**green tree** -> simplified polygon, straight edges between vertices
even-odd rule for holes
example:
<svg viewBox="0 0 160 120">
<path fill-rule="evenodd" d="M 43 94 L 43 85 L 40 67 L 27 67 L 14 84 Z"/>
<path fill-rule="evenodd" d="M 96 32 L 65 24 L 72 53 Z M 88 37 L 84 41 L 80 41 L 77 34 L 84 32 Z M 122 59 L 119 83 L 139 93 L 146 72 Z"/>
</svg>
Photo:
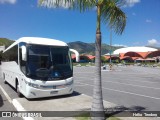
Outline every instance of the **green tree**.
<svg viewBox="0 0 160 120">
<path fill-rule="evenodd" d="M 84 12 L 88 10 L 92 10 L 96 8 L 97 14 L 96 33 L 95 50 L 95 57 L 96 55 L 95 62 L 95 76 L 93 92 L 93 98 L 91 110 L 94 111 L 101 111 L 99 114 L 102 116 L 100 117 L 93 117 L 92 115 L 92 119 L 100 120 L 104 120 L 105 118 L 103 102 L 102 93 L 101 74 L 101 22 L 103 22 L 115 31 L 115 33 L 120 34 L 122 33 L 126 25 L 126 18 L 125 14 L 120 8 L 120 6 L 124 3 L 123 0 L 39 0 L 39 4 L 41 5 L 49 8 L 62 7 L 74 9 L 78 9 L 82 12 Z"/>
<path fill-rule="evenodd" d="M 101 56 L 101 60 L 102 64 L 106 62 L 107 61 L 105 57 L 103 56 Z"/>
</svg>

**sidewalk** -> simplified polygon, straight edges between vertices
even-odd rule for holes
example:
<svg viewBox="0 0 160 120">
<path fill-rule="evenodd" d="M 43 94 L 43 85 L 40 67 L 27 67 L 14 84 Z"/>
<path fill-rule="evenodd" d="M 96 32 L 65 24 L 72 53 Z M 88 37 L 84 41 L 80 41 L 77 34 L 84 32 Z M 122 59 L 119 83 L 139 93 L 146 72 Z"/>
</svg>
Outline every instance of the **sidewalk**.
<svg viewBox="0 0 160 120">
<path fill-rule="evenodd" d="M 16 111 L 16 110 L 12 103 L 9 102 L 8 99 L 5 97 L 4 93 L 3 93 L 0 85 L 0 114 L 2 114 L 2 112 L 5 112 L 5 111 Z M 22 120 L 22 118 L 16 117 L 16 118 L 10 118 L 10 117 L 6 117 L 5 119 L 4 117 L 0 117 L 0 120 Z M 1 115 L 0 115 L 1 116 Z"/>
<path fill-rule="evenodd" d="M 62 116 L 67 113 L 64 112 L 67 111 L 72 111 L 70 112 L 79 111 L 85 111 L 90 110 L 92 101 L 92 97 L 82 94 L 77 94 L 73 96 L 58 97 L 48 98 L 33 100 L 30 101 L 24 98 L 19 98 L 15 100 L 14 100 L 13 104 L 17 102 L 21 104 L 23 107 L 20 109 L 21 108 L 16 108 L 20 110 L 19 111 L 23 111 L 25 107 L 26 112 L 27 111 L 42 111 L 46 112 L 46 114 L 51 111 L 61 111 Z M 75 120 L 75 118 L 71 117 L 64 117 L 59 116 L 57 117 L 46 117 L 40 118 L 42 117 L 34 118 L 34 120 Z M 158 118 L 152 118 L 132 117 L 117 117 L 120 118 L 122 120 L 158 120 Z M 106 101 L 103 101 L 105 109 L 106 108 L 115 108 L 118 106 L 114 104 Z M 15 107 L 17 107 L 19 106 L 15 104 Z M 54 115 L 56 114 L 54 113 L 53 113 Z"/>
<path fill-rule="evenodd" d="M 40 99 L 28 100 L 25 98 L 17 98 L 12 100 L 12 104 L 8 101 L 0 89 L 0 111 L 31 111 L 35 112 L 42 111 L 43 113 L 49 111 L 61 111 L 63 115 L 63 112 L 68 111 L 74 112 L 75 111 L 85 111 L 90 110 L 92 101 L 92 97 L 82 94 L 78 94 L 71 96 L 54 97 L 50 98 L 44 98 Z M 75 118 L 73 117 L 63 117 L 59 116 L 57 117 L 48 117 L 26 118 L 22 118 L 25 120 L 75 120 Z M 160 120 L 160 118 L 153 118 L 131 117 L 118 117 L 122 120 Z M 118 106 L 114 104 L 106 101 L 103 101 L 105 109 L 106 108 L 115 108 Z M 20 118 L 15 117 L 17 118 L 2 118 L 2 120 L 23 120 Z M 55 113 L 54 114 L 55 116 Z M 1 117 L 0 119 L 1 120 Z"/>
<path fill-rule="evenodd" d="M 16 102 L 18 102 L 23 106 L 22 111 L 25 108 L 26 111 L 62 111 L 62 115 L 63 114 L 63 110 L 65 115 L 65 111 L 70 111 L 74 113 L 74 111 L 89 111 L 91 107 L 92 99 L 91 97 L 81 94 L 77 95 L 73 96 L 60 97 L 52 98 L 48 98 L 33 100 L 30 101 L 24 98 L 19 98 L 15 100 L 14 101 L 15 107 L 19 105 L 16 105 Z M 40 118 L 34 118 L 34 120 L 74 120 L 74 118 L 66 117 L 53 117 L 55 118 L 48 117 L 42 118 L 38 117 Z M 109 107 L 115 107 L 116 105 L 112 103 L 105 101 L 104 102 L 104 106 Z M 17 109 L 21 110 L 18 108 L 17 108 Z M 33 107 L 34 106 L 36 107 Z"/>
</svg>

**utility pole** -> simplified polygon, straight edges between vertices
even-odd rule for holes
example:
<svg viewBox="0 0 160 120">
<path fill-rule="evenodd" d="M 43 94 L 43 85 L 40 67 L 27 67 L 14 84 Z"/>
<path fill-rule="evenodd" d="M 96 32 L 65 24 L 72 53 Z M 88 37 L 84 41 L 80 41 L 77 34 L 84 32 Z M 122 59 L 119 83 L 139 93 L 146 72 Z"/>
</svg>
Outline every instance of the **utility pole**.
<svg viewBox="0 0 160 120">
<path fill-rule="evenodd" d="M 110 70 L 112 70 L 112 58 L 111 60 L 112 54 L 111 56 L 112 52 L 112 28 L 111 26 L 110 35 Z"/>
</svg>

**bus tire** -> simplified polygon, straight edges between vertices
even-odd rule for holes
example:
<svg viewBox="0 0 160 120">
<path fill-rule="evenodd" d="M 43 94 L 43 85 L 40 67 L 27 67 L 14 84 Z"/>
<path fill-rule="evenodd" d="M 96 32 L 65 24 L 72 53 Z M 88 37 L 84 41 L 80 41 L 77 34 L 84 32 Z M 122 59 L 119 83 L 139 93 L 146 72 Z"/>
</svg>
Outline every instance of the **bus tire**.
<svg viewBox="0 0 160 120">
<path fill-rule="evenodd" d="M 3 76 L 4 84 L 7 84 L 7 81 L 5 79 L 5 74 L 3 72 Z"/>
<path fill-rule="evenodd" d="M 19 84 L 17 79 L 16 81 L 16 90 L 18 97 L 20 97 L 21 99 L 22 95 L 19 89 Z"/>
</svg>

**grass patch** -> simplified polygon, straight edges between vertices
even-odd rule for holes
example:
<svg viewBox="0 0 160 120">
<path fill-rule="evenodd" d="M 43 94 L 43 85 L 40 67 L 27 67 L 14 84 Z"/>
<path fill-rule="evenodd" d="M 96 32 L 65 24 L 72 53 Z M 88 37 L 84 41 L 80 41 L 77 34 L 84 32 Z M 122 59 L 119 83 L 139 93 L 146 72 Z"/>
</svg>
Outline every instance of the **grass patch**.
<svg viewBox="0 0 160 120">
<path fill-rule="evenodd" d="M 115 117 L 111 117 L 106 120 L 122 120 L 120 119 Z"/>
<path fill-rule="evenodd" d="M 80 117 L 76 117 L 75 116 L 76 120 L 91 120 L 90 117 L 90 113 L 85 113 L 77 116 L 82 116 Z"/>
<path fill-rule="evenodd" d="M 91 120 L 90 117 L 76 117 L 76 120 Z"/>
<path fill-rule="evenodd" d="M 85 113 L 77 116 L 82 116 L 80 117 L 75 117 L 76 120 L 91 120 L 90 115 L 90 113 Z M 116 117 L 110 117 L 105 120 L 122 120 Z"/>
</svg>

